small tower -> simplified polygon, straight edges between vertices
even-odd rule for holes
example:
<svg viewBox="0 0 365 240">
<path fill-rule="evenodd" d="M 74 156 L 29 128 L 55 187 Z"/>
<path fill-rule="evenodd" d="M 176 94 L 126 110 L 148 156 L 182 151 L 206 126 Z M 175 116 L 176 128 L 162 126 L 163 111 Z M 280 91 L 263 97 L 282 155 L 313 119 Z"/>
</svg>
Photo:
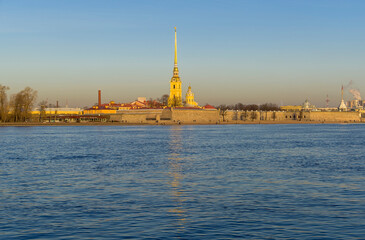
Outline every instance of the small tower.
<svg viewBox="0 0 365 240">
<path fill-rule="evenodd" d="M 188 90 L 186 94 L 185 106 L 188 107 L 194 107 L 198 106 L 198 103 L 194 101 L 194 94 L 191 90 L 191 85 L 190 87 L 189 85 Z"/>
<path fill-rule="evenodd" d="M 346 111 L 347 109 L 346 105 L 343 99 L 343 89 L 344 91 L 343 86 L 342 84 L 341 93 L 341 102 L 338 108 L 340 111 Z"/>
<path fill-rule="evenodd" d="M 173 76 L 170 81 L 170 93 L 168 101 L 168 106 L 171 107 L 178 107 L 182 106 L 182 96 L 181 81 L 179 76 L 179 72 L 177 64 L 177 41 L 176 26 L 175 28 L 175 54 L 174 63 Z"/>
</svg>

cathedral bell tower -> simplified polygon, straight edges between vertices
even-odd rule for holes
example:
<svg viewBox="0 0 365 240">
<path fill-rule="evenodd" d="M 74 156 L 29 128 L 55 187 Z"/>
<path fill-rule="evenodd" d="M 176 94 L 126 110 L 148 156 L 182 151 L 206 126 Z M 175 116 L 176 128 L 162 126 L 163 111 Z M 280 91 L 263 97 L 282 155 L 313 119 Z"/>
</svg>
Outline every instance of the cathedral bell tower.
<svg viewBox="0 0 365 240">
<path fill-rule="evenodd" d="M 168 101 L 168 106 L 171 107 L 179 107 L 183 106 L 182 101 L 182 96 L 181 81 L 179 76 L 179 72 L 177 64 L 177 41 L 176 26 L 175 29 L 175 54 L 174 63 L 173 76 L 170 81 L 170 93 Z"/>
</svg>

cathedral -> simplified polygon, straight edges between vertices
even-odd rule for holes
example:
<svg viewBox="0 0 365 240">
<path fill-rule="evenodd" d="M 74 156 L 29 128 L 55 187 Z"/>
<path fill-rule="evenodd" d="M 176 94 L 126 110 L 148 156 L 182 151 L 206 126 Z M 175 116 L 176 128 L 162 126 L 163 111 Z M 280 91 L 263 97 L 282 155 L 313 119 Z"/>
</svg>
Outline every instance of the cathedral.
<svg viewBox="0 0 365 240">
<path fill-rule="evenodd" d="M 185 105 L 187 107 L 197 107 L 198 105 L 198 103 L 194 101 L 194 94 L 191 90 L 191 86 L 189 86 L 188 89 L 187 94 L 186 92 Z"/>
<path fill-rule="evenodd" d="M 171 107 L 184 107 L 182 106 L 191 107 L 197 107 L 198 105 L 199 104 L 194 101 L 194 95 L 191 90 L 191 89 L 190 85 L 186 94 L 185 105 L 183 104 L 182 95 L 182 90 L 181 86 L 182 84 L 181 80 L 179 76 L 179 72 L 177 64 L 177 39 L 176 26 L 175 28 L 175 54 L 174 61 L 173 76 L 170 81 L 170 93 L 168 101 L 168 106 Z"/>
</svg>

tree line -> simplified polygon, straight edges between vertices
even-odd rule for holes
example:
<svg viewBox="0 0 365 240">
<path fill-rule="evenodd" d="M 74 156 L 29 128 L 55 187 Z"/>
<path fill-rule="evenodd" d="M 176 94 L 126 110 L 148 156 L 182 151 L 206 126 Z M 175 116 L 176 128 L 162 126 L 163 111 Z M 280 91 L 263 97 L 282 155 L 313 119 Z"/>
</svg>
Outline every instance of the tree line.
<svg viewBox="0 0 365 240">
<path fill-rule="evenodd" d="M 251 104 L 245 105 L 241 103 L 238 103 L 234 105 L 225 105 L 223 104 L 216 107 L 216 108 L 220 110 L 219 114 L 222 116 L 224 122 L 227 119 L 225 119 L 228 110 L 245 111 L 241 114 L 240 119 L 245 120 L 249 118 L 253 121 L 253 120 L 257 118 L 257 113 L 254 111 L 276 111 L 280 110 L 280 109 L 277 104 L 270 103 L 260 104 L 262 105 Z M 276 117 L 276 113 L 274 112 L 273 115 L 274 120 Z M 236 117 L 235 115 L 236 120 L 238 120 L 238 113 L 236 113 Z M 252 111 L 249 115 L 247 111 Z"/>
<path fill-rule="evenodd" d="M 260 105 L 252 104 L 248 104 L 236 103 L 238 104 L 234 104 L 228 105 L 222 104 L 214 107 L 218 108 L 216 109 L 225 110 L 232 110 L 251 111 L 279 111 L 280 107 L 276 104 L 272 103 L 265 103 Z M 153 101 L 161 102 L 160 103 L 165 106 L 169 105 L 168 104 L 168 101 L 169 95 L 165 94 Z"/>
<path fill-rule="evenodd" d="M 245 105 L 241 103 L 238 103 L 234 105 L 226 105 L 224 104 L 217 106 L 218 109 L 223 110 L 232 110 L 251 111 L 259 111 L 257 110 L 264 111 L 277 111 L 281 109 L 276 104 L 270 103 L 260 104 L 262 105 L 251 104 Z"/>
<path fill-rule="evenodd" d="M 0 84 L 0 122 L 24 122 L 30 120 L 33 107 L 37 98 L 37 91 L 36 91 L 29 87 L 27 87 L 19 92 L 8 97 L 8 93 L 9 87 Z M 271 103 L 260 104 L 262 105 L 250 104 L 246 105 L 241 103 L 238 103 L 233 105 L 227 105 L 223 104 L 216 107 L 218 109 L 220 109 L 222 115 L 224 116 L 227 110 L 254 111 L 276 111 L 281 109 L 275 104 Z M 162 97 L 155 100 L 149 99 L 151 104 L 158 102 L 160 105 L 167 105 L 169 95 L 165 94 Z M 47 107 L 47 103 L 43 100 L 40 104 L 41 108 L 41 112 Z"/>
<path fill-rule="evenodd" d="M 9 87 L 0 84 L 0 122 L 24 122 L 30 120 L 31 116 L 31 112 L 37 98 L 37 91 L 36 91 L 29 87 L 27 87 L 19 92 L 8 97 L 7 91 L 9 90 Z"/>
</svg>

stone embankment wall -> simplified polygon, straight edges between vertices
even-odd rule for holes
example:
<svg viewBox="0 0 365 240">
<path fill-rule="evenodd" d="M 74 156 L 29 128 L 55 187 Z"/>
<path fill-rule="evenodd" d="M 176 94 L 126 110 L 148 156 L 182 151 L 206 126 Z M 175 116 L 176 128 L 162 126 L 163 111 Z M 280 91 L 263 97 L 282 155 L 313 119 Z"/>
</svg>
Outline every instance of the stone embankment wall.
<svg viewBox="0 0 365 240">
<path fill-rule="evenodd" d="M 223 117 L 225 122 L 238 122 L 242 121 L 246 122 L 268 121 L 286 121 L 290 120 L 297 121 L 308 121 L 331 122 L 360 122 L 364 119 L 361 118 L 361 113 L 357 112 L 307 112 L 295 111 L 291 112 L 277 111 L 239 111 L 229 110 L 223 115 L 221 112 L 220 117 L 220 121 L 223 122 Z"/>
<path fill-rule="evenodd" d="M 176 123 L 174 124 L 185 123 L 219 123 L 219 110 L 190 109 L 171 109 L 147 109 L 127 110 L 123 110 L 119 111 L 115 114 L 110 116 L 110 121 L 122 122 L 122 123 L 145 124 L 162 124 L 164 123 L 169 124 Z"/>
<path fill-rule="evenodd" d="M 170 119 L 174 122 L 187 123 L 219 123 L 219 111 L 217 110 L 213 110 L 193 109 L 172 109 L 172 119 Z"/>
<path fill-rule="evenodd" d="M 112 121 L 126 123 L 142 124 L 155 123 L 160 121 L 160 118 L 164 109 L 138 109 L 134 110 L 121 110 L 116 112 L 118 113 L 110 116 L 110 121 Z"/>
<path fill-rule="evenodd" d="M 224 114 L 220 113 L 220 121 L 224 122 L 243 121 L 279 121 L 286 120 L 286 112 L 280 111 L 241 111 L 229 110 Z"/>
<path fill-rule="evenodd" d="M 360 122 L 361 120 L 361 113 L 357 112 L 306 112 L 308 113 L 304 113 L 304 117 L 308 116 L 307 119 L 309 119 L 313 121 L 318 121 L 337 122 Z"/>
</svg>

